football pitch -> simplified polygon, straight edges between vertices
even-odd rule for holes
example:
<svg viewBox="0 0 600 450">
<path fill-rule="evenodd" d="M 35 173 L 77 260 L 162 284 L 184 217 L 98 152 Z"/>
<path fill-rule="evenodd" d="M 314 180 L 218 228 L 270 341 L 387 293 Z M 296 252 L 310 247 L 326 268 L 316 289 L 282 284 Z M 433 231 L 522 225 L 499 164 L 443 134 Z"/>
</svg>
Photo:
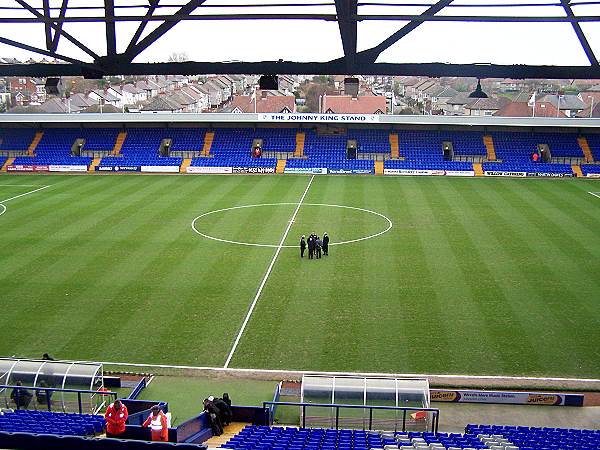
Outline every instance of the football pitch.
<svg viewBox="0 0 600 450">
<path fill-rule="evenodd" d="M 600 182 L 577 180 L 346 176 L 116 176 L 0 175 L 0 356 L 38 357 L 45 351 L 58 358 L 157 364 L 300 370 L 600 377 Z M 300 259 L 298 239 L 313 232 L 331 236 L 330 255 L 318 260 Z"/>
</svg>

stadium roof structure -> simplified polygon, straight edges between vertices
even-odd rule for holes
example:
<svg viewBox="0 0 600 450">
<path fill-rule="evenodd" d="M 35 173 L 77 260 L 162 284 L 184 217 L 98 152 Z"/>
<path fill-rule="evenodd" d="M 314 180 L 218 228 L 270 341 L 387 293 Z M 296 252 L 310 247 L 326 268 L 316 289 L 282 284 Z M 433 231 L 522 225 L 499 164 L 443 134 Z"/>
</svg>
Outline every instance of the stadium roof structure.
<svg viewBox="0 0 600 450">
<path fill-rule="evenodd" d="M 232 3 L 215 0 L 90 0 L 83 2 L 76 0 L 13 0 L 13 6 L 0 6 L 0 43 L 62 61 L 56 64 L 36 63 L 27 64 L 9 63 L 0 64 L 0 76 L 83 76 L 91 78 L 113 75 L 206 74 L 260 74 L 329 75 L 333 74 L 449 76 L 471 76 L 481 78 L 548 78 L 587 79 L 600 78 L 600 65 L 583 27 L 600 21 L 597 13 L 598 1 L 568 0 L 498 0 L 459 2 L 451 0 L 380 1 L 338 0 L 297 0 L 293 1 L 249 0 Z M 442 63 L 379 62 L 383 53 L 422 25 L 435 22 L 505 24 L 507 34 L 512 33 L 510 26 L 516 24 L 570 24 L 589 65 L 458 64 Z M 152 63 L 135 61 L 146 50 L 161 40 L 178 24 L 190 21 L 262 21 L 299 21 L 337 23 L 343 55 L 327 61 L 297 62 L 284 55 L 275 61 L 235 61 L 229 62 L 193 61 Z M 396 31 L 375 45 L 359 50 L 358 39 L 360 24 L 376 21 L 397 24 Z M 103 24 L 104 31 L 105 55 L 83 42 L 90 37 L 67 31 L 72 24 Z M 31 45 L 5 35 L 9 24 L 34 25 L 32 32 L 44 33 L 45 47 Z M 122 33 L 116 31 L 124 24 L 134 24 L 138 27 L 128 41 L 122 41 Z M 79 58 L 57 51 L 64 41 L 85 58 Z M 546 12 L 539 14 L 514 14 L 524 7 Z M 197 44 L 218 46 L 221 38 L 216 35 L 211 41 Z M 501 8 L 506 14 L 481 14 L 476 11 L 487 10 L 496 12 Z M 547 14 L 549 8 L 560 13 Z"/>
</svg>

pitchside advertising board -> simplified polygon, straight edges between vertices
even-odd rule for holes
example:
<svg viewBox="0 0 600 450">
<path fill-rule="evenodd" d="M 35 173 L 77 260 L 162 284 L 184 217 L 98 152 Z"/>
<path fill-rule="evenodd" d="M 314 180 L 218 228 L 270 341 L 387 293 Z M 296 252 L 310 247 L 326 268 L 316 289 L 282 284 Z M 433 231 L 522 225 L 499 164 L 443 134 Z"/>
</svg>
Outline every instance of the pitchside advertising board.
<svg viewBox="0 0 600 450">
<path fill-rule="evenodd" d="M 323 175 L 328 173 L 328 169 L 326 168 L 285 168 L 283 173 L 290 174 L 304 174 Z"/>
<path fill-rule="evenodd" d="M 190 166 L 186 168 L 186 172 L 192 174 L 229 174 L 233 173 L 232 171 L 233 167 L 206 167 L 194 166 Z"/>
<path fill-rule="evenodd" d="M 583 406 L 584 394 L 563 394 L 549 393 L 527 392 L 484 391 L 478 390 L 444 390 L 432 389 L 430 392 L 430 399 L 434 402 L 482 403 L 497 404 L 541 405 L 558 406 Z"/>
<path fill-rule="evenodd" d="M 371 174 L 375 171 L 372 170 L 366 169 L 329 169 L 327 174 Z"/>
<path fill-rule="evenodd" d="M 403 176 L 475 176 L 474 171 L 458 171 L 436 170 L 412 169 L 384 169 L 384 175 Z"/>
<path fill-rule="evenodd" d="M 7 167 L 7 171 L 10 172 L 87 172 L 89 166 L 85 165 L 11 165 Z"/>
<path fill-rule="evenodd" d="M 141 170 L 140 166 L 97 166 L 95 171 L 104 172 L 140 172 Z"/>
</svg>

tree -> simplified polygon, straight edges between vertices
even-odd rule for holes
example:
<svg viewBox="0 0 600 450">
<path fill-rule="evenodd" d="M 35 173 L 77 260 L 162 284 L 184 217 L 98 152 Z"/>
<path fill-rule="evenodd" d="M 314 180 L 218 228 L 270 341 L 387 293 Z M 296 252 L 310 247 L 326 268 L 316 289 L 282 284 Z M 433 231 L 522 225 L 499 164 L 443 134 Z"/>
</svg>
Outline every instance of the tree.
<svg viewBox="0 0 600 450">
<path fill-rule="evenodd" d="M 168 62 L 182 62 L 189 61 L 189 58 L 186 52 L 172 52 L 168 57 Z"/>
</svg>

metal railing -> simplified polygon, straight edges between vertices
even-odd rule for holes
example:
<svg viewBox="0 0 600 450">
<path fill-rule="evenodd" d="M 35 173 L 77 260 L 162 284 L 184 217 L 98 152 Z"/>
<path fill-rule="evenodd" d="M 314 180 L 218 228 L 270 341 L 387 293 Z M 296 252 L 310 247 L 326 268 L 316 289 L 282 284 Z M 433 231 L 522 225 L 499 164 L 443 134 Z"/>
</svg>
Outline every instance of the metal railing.
<svg viewBox="0 0 600 450">
<path fill-rule="evenodd" d="M 14 391 L 16 396 L 12 399 L 12 395 L 5 397 L 6 399 L 10 398 L 15 402 L 16 409 L 28 409 L 27 407 L 23 408 L 21 400 L 24 391 L 42 392 L 45 397 L 45 405 L 51 413 L 54 402 L 52 400 L 52 394 L 56 392 L 63 394 L 62 399 L 59 403 L 62 407 L 62 411 L 66 412 L 64 394 L 66 393 L 77 394 L 78 413 L 83 414 L 83 407 L 82 394 L 88 394 L 90 399 L 96 396 L 101 396 L 102 399 L 109 397 L 112 401 L 116 400 L 118 394 L 116 392 L 108 391 L 83 390 L 73 389 L 66 389 L 46 387 L 36 387 L 9 385 L 0 385 L 0 392 L 7 390 L 11 390 L 11 395 Z M 10 406 L 7 399 L 6 404 L 8 408 Z M 95 408 L 94 414 L 100 408 Z M 40 397 L 36 394 L 36 401 Z M 31 398 L 34 396 L 30 392 Z M 104 401 L 100 402 L 103 406 Z M 38 400 L 38 405 L 41 404 Z"/>
<path fill-rule="evenodd" d="M 407 423 L 407 413 L 412 412 L 423 412 L 432 414 L 431 427 L 431 432 L 437 433 L 439 424 L 439 417 L 440 413 L 439 409 L 435 408 L 404 407 L 382 406 L 360 405 L 337 404 L 304 403 L 298 402 L 264 401 L 263 408 L 268 409 L 272 411 L 275 406 L 296 406 L 302 408 L 302 414 L 301 427 L 306 428 L 306 407 L 335 408 L 335 429 L 339 429 L 340 415 L 340 409 L 356 409 L 369 410 L 368 427 L 365 429 L 372 430 L 374 420 L 373 415 L 373 411 L 384 410 L 402 412 L 402 430 L 394 430 L 405 432 Z M 273 418 L 271 417 L 271 426 Z"/>
</svg>

